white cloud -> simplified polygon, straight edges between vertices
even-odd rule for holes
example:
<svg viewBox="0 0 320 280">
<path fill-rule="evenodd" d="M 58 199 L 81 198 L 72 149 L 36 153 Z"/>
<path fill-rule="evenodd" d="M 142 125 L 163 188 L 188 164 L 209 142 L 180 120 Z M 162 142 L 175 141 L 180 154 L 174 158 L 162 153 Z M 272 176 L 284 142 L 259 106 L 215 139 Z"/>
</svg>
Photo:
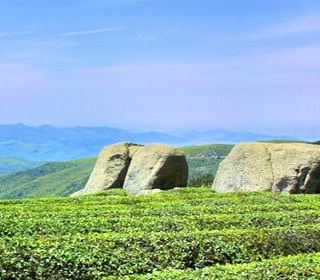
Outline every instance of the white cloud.
<svg viewBox="0 0 320 280">
<path fill-rule="evenodd" d="M 62 36 L 68 37 L 72 36 L 76 36 L 87 35 L 101 33 L 109 32 L 120 31 L 124 29 L 122 28 L 117 28 L 111 27 L 113 28 L 106 28 L 90 30 L 84 30 L 80 31 L 72 32 L 63 33 Z"/>
</svg>

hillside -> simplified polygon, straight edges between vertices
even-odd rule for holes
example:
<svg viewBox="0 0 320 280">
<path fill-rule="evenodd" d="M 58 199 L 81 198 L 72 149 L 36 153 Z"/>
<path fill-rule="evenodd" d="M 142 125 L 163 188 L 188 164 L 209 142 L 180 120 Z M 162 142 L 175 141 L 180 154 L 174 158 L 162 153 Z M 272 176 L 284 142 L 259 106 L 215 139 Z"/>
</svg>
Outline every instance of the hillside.
<svg viewBox="0 0 320 280">
<path fill-rule="evenodd" d="M 0 241 L 0 279 L 32 280 L 81 279 L 87 280 L 104 279 L 164 279 L 168 280 L 183 279 L 190 280 L 199 279 L 318 279 L 319 274 L 320 248 L 320 203 L 318 195 L 281 195 L 270 193 L 230 194 L 217 194 L 206 188 L 189 188 L 169 191 L 148 196 L 127 196 L 123 190 L 104 191 L 98 195 L 79 198 L 56 198 L 36 200 L 22 200 L 0 201 L 1 215 L 0 220 L 2 237 Z"/>
<path fill-rule="evenodd" d="M 0 176 L 11 173 L 24 170 L 31 169 L 42 165 L 43 164 L 45 163 L 41 162 L 35 162 L 27 160 L 24 160 L 10 157 L 6 157 L 4 158 L 0 158 Z"/>
<path fill-rule="evenodd" d="M 224 129 L 211 129 L 209 130 L 198 130 L 188 131 L 179 135 L 185 139 L 191 139 L 197 143 L 210 143 L 214 142 L 223 143 L 237 143 L 241 142 L 260 141 L 266 141 L 272 139 L 278 139 L 282 140 L 283 136 L 279 136 L 264 134 L 245 131 L 235 131 Z M 285 139 L 289 139 L 296 140 L 296 139 L 286 136 Z"/>
<path fill-rule="evenodd" d="M 234 145 L 222 144 L 208 144 L 210 145 L 190 146 L 180 148 L 184 151 L 185 155 L 186 154 L 189 167 L 189 185 L 194 186 L 211 186 L 215 175 L 218 169 L 220 163 L 230 152 Z"/>
<path fill-rule="evenodd" d="M 56 196 L 66 196 L 82 188 L 88 179 L 95 162 L 95 159 L 87 159 L 65 162 L 52 162 L 33 169 L 23 171 L 0 177 L 0 197 L 3 198 L 39 197 Z"/>
<path fill-rule="evenodd" d="M 0 197 L 5 198 L 39 197 L 52 196 L 66 196 L 84 187 L 85 184 L 93 168 L 95 162 L 95 158 L 91 158 L 81 160 L 62 162 L 51 162 L 39 167 L 32 169 L 11 174 L 6 176 L 0 177 Z M 209 145 L 197 146 L 190 146 L 181 148 L 187 156 L 189 167 L 189 185 L 196 186 L 209 186 L 211 185 L 219 164 L 224 157 L 230 152 L 232 145 L 214 144 Z"/>
<path fill-rule="evenodd" d="M 179 149 L 183 150 L 187 157 L 202 157 L 200 158 L 209 157 L 215 158 L 220 157 L 224 157 L 229 154 L 234 145 L 228 144 L 206 144 L 208 145 L 188 146 L 182 147 Z"/>
</svg>

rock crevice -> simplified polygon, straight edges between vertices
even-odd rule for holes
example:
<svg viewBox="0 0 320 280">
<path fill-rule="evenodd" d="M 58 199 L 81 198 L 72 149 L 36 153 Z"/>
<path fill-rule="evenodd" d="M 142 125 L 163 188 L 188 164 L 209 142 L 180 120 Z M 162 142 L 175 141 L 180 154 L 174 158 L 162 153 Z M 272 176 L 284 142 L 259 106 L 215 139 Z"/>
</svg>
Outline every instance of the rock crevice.
<svg viewBox="0 0 320 280">
<path fill-rule="evenodd" d="M 133 156 L 142 146 L 137 144 L 129 143 L 118 143 L 104 148 L 101 152 L 97 160 L 94 168 L 85 187 L 81 190 L 73 194 L 73 196 L 85 195 L 90 194 L 96 193 L 103 190 L 114 188 L 121 188 L 123 185 Z"/>
<path fill-rule="evenodd" d="M 164 190 L 176 187 L 186 187 L 188 178 L 188 168 L 186 159 L 183 153 L 173 147 L 166 145 L 149 145 L 145 146 L 129 143 L 122 143 L 109 146 L 103 149 L 98 158 L 93 171 L 84 189 L 72 195 L 75 196 L 95 193 L 104 190 L 112 188 L 123 188 L 132 194 L 141 194 L 152 193 L 159 189 Z"/>
<path fill-rule="evenodd" d="M 275 178 L 272 158 L 272 154 L 269 149 L 267 145 L 263 144 L 264 147 L 266 151 L 267 157 L 267 162 L 269 162 L 270 170 L 271 177 L 271 181 L 272 183 L 270 185 L 271 189 L 273 187 L 274 179 Z"/>
</svg>

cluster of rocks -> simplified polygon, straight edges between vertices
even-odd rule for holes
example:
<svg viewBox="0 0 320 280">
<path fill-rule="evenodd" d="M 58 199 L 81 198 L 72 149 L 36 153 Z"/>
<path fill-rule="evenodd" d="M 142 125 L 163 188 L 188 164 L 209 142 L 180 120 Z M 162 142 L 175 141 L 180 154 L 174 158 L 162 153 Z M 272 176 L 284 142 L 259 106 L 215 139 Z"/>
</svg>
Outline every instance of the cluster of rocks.
<svg viewBox="0 0 320 280">
<path fill-rule="evenodd" d="M 77 196 L 91 194 L 99 192 L 103 190 L 114 188 L 122 188 L 126 190 L 131 194 L 145 194 L 178 187 L 186 187 L 188 178 L 188 167 L 186 159 L 183 153 L 179 150 L 171 146 L 158 144 L 144 146 L 130 143 L 119 143 L 107 147 L 103 149 L 98 158 L 93 171 L 85 188 L 72 195 Z"/>
<path fill-rule="evenodd" d="M 211 188 L 218 192 L 274 191 L 293 194 L 298 193 L 320 193 L 320 145 L 298 143 L 280 144 L 260 143 L 247 143 L 237 145 L 220 165 Z M 94 169 L 85 188 L 74 194 L 74 196 L 90 194 L 112 188 L 123 188 L 131 194 L 147 194 L 177 187 L 186 187 L 188 179 L 188 166 L 185 155 L 179 150 L 167 145 L 149 145 L 145 146 L 129 143 L 120 143 L 105 147 L 99 156 Z"/>
</svg>

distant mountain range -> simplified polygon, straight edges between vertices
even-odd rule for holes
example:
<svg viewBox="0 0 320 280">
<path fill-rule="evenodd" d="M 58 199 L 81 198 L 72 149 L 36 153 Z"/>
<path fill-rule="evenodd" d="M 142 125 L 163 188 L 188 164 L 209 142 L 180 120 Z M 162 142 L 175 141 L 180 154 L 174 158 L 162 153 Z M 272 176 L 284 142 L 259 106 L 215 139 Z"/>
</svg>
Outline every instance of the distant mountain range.
<svg viewBox="0 0 320 280">
<path fill-rule="evenodd" d="M 96 156 L 103 146 L 118 142 L 153 143 L 166 143 L 180 146 L 183 145 L 213 143 L 234 143 L 247 141 L 268 140 L 274 140 L 281 139 L 281 137 L 247 132 L 239 132 L 220 129 L 201 131 L 193 131 L 182 133 L 179 135 L 172 135 L 155 131 L 140 133 L 132 132 L 120 129 L 105 127 L 73 127 L 61 128 L 63 127 L 45 126 L 33 127 L 22 124 L 17 124 L 13 125 L 0 125 L 0 158 L 15 158 L 36 161 L 59 161 L 77 159 L 87 157 Z"/>
<path fill-rule="evenodd" d="M 196 130 L 187 132 L 182 134 L 181 137 L 187 140 L 192 141 L 192 144 L 213 143 L 234 143 L 254 141 L 278 140 L 294 140 L 293 138 L 287 137 L 279 137 L 279 136 L 255 133 L 244 131 L 232 131 L 224 129 L 215 129 L 211 130 L 198 131 Z"/>
<path fill-rule="evenodd" d="M 141 143 L 164 142 L 174 144 L 182 141 L 177 137 L 156 132 L 138 133 L 134 133 L 119 129 L 104 127 L 72 127 L 64 128 L 49 126 L 30 127 L 23 124 L 17 124 L 15 125 L 0 125 L 0 158 L 7 157 L 13 157 L 21 159 L 26 159 L 34 161 L 55 161 L 75 159 L 97 155 L 100 150 L 103 146 L 117 142 L 127 141 Z"/>
</svg>

